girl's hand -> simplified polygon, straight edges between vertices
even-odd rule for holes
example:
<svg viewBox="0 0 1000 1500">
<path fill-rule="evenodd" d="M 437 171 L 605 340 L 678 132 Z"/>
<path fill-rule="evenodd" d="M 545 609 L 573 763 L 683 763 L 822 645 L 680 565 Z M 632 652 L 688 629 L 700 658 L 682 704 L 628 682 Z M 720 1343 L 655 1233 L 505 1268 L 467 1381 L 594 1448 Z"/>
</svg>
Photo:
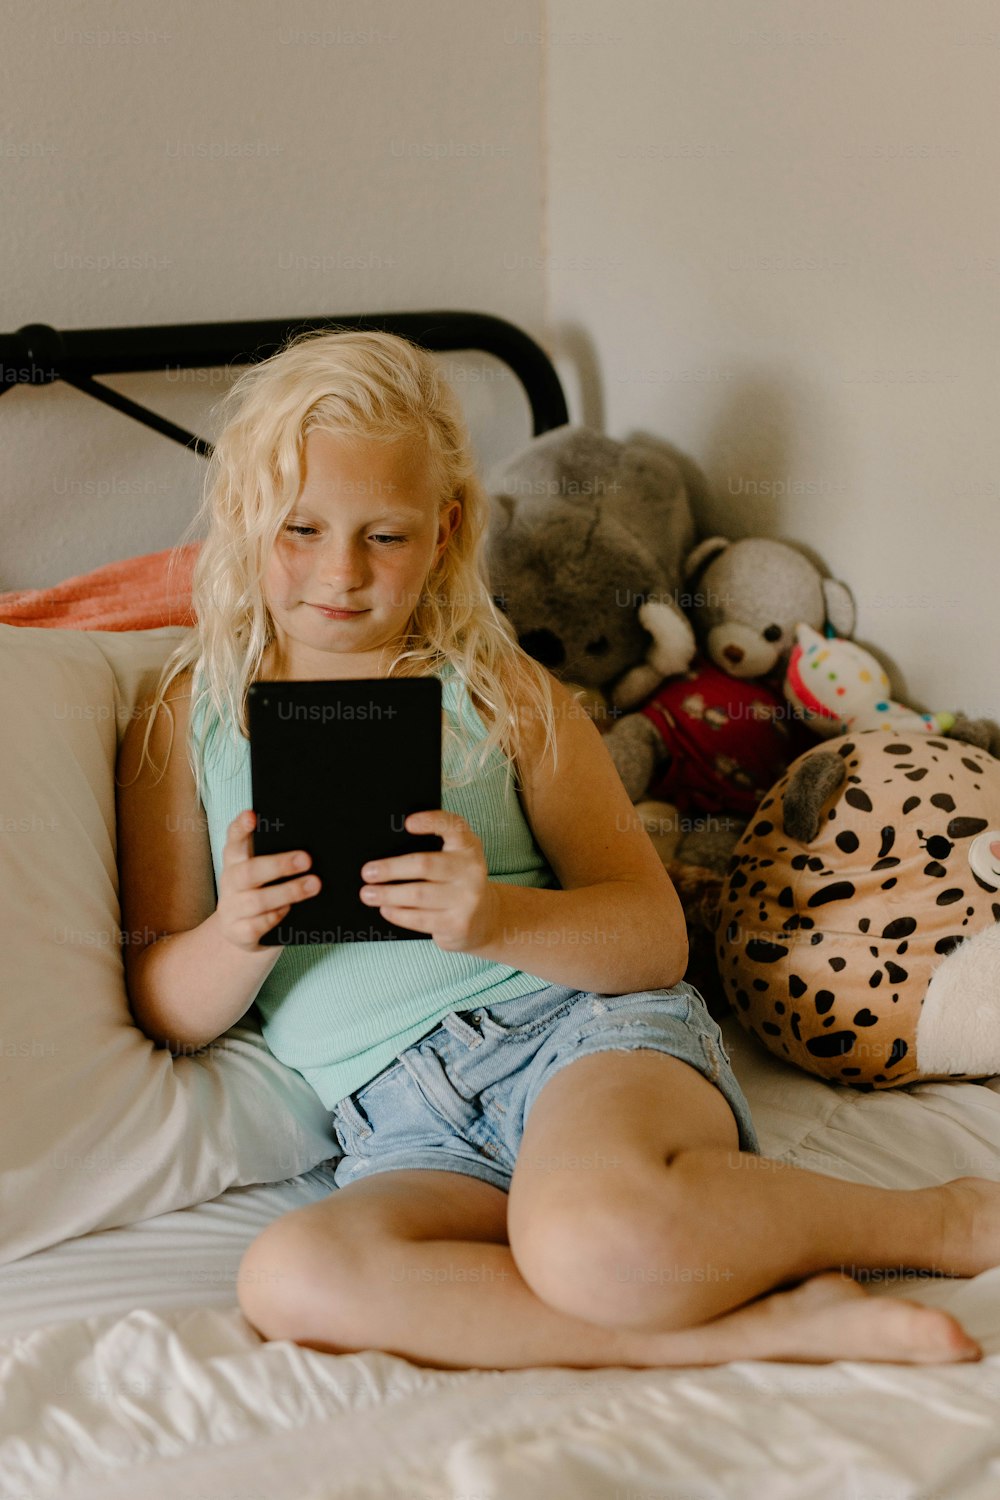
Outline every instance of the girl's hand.
<svg viewBox="0 0 1000 1500">
<path fill-rule="evenodd" d="M 444 848 L 383 858 L 362 867 L 361 899 L 368 905 L 377 905 L 386 920 L 417 931 L 430 933 L 436 945 L 446 951 L 472 952 L 491 943 L 499 926 L 499 892 L 489 879 L 482 843 L 467 822 L 457 813 L 441 809 L 409 814 L 404 823 L 408 832 L 441 834 Z M 407 879 L 412 882 L 385 888 L 384 881 Z"/>
<path fill-rule="evenodd" d="M 264 883 L 308 869 L 312 858 L 302 850 L 255 857 L 252 852 L 252 832 L 256 824 L 256 813 L 247 809 L 238 815 L 229 826 L 223 852 L 223 868 L 220 876 L 217 915 L 223 936 L 236 947 L 246 951 L 262 952 L 258 940 L 275 926 L 288 912 L 292 903 L 315 895 L 321 885 L 318 877 L 311 875 L 271 888 Z"/>
</svg>

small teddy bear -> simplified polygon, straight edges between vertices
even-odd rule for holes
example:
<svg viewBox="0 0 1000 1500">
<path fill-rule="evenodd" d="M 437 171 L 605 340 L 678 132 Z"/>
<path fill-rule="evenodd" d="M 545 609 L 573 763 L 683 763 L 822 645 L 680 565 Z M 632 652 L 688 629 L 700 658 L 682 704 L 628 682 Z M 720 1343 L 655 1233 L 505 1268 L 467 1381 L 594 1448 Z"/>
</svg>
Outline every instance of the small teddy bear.
<svg viewBox="0 0 1000 1500">
<path fill-rule="evenodd" d="M 685 602 L 702 652 L 721 670 L 734 678 L 775 678 L 775 690 L 780 692 L 780 673 L 794 644 L 796 627 L 804 621 L 820 632 L 827 624 L 840 637 L 852 636 L 855 625 L 855 604 L 849 588 L 840 581 L 823 577 L 817 567 L 795 548 L 775 539 L 748 537 L 733 541 L 717 536 L 702 541 L 684 560 Z"/>
</svg>

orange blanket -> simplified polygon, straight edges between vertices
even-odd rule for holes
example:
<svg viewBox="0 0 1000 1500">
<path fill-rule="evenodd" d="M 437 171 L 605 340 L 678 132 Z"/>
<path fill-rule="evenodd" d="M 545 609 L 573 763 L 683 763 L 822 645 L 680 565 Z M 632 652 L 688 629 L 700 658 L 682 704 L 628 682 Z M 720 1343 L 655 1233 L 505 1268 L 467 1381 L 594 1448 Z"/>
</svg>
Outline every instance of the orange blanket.
<svg viewBox="0 0 1000 1500">
<path fill-rule="evenodd" d="M 46 588 L 0 593 L 0 622 L 18 626 L 115 631 L 150 629 L 163 626 L 190 626 L 196 622 L 191 607 L 192 570 L 201 544 L 197 541 L 186 546 L 115 562 Z"/>
</svg>

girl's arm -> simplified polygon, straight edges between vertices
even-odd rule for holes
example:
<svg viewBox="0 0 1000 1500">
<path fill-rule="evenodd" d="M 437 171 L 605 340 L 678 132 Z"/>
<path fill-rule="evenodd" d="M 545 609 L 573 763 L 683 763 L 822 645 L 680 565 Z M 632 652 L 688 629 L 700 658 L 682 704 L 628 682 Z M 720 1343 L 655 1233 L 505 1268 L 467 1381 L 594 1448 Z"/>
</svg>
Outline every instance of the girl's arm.
<svg viewBox="0 0 1000 1500">
<path fill-rule="evenodd" d="M 513 966 L 557 984 L 608 994 L 672 986 L 684 976 L 688 960 L 687 931 L 681 902 L 649 836 L 638 817 L 596 726 L 576 699 L 550 674 L 559 756 L 558 770 L 553 777 L 551 755 L 540 754 L 544 736 L 540 725 L 529 725 L 519 763 L 522 804 L 535 838 L 558 879 L 561 890 L 517 886 L 493 881 L 498 916 L 492 942 L 476 949 L 476 955 Z"/>
<path fill-rule="evenodd" d="M 150 734 L 149 751 L 157 769 L 167 766 L 161 778 L 141 755 L 150 699 L 128 724 L 118 759 L 117 788 L 118 853 L 126 982 L 134 1020 L 146 1035 L 175 1054 L 204 1047 L 242 1018 L 281 952 L 281 947 L 238 948 L 223 936 L 217 914 L 210 841 L 206 821 L 185 751 L 190 705 L 190 673 L 186 673 L 172 686 L 169 700 L 174 724 L 161 706 Z"/>
</svg>

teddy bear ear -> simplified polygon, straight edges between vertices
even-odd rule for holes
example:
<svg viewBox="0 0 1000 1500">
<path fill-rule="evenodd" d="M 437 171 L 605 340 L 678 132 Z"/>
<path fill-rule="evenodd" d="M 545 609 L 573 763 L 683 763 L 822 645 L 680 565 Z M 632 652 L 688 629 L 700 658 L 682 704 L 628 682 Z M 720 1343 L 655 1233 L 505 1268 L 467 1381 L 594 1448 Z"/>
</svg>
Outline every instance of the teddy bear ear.
<svg viewBox="0 0 1000 1500">
<path fill-rule="evenodd" d="M 684 580 L 688 581 L 711 560 L 731 545 L 730 539 L 720 536 L 715 536 L 702 541 L 688 554 L 684 561 L 682 571 Z"/>
<path fill-rule="evenodd" d="M 839 637 L 847 638 L 852 637 L 856 622 L 856 609 L 852 594 L 847 585 L 836 579 L 823 579 L 822 584 L 827 620 Z"/>
</svg>

